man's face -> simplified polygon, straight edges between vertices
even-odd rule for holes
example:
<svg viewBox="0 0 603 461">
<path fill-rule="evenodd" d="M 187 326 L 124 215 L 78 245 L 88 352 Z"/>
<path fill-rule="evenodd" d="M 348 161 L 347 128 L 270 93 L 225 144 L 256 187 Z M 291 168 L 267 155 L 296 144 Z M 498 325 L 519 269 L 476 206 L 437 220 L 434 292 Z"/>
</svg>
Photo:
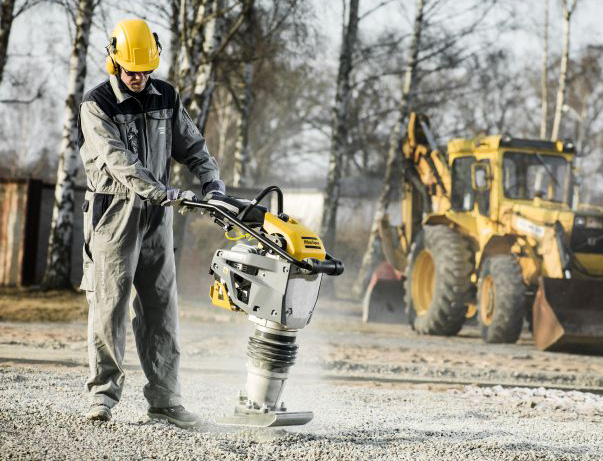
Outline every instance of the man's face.
<svg viewBox="0 0 603 461">
<path fill-rule="evenodd" d="M 137 92 L 142 91 L 145 87 L 150 75 L 150 72 L 128 72 L 121 68 L 120 69 L 120 77 L 122 81 L 130 91 Z"/>
</svg>

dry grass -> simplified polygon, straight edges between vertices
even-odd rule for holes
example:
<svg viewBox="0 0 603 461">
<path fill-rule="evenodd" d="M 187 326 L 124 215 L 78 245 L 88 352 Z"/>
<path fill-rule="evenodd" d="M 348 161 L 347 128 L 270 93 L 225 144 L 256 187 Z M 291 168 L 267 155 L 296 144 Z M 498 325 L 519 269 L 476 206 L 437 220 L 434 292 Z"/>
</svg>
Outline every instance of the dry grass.
<svg viewBox="0 0 603 461">
<path fill-rule="evenodd" d="M 0 321 L 12 321 L 35 322 L 41 321 L 56 322 L 82 320 L 86 318 L 88 308 L 84 293 L 71 290 L 62 290 L 44 291 L 32 288 L 8 288 L 2 287 L 0 291 Z"/>
</svg>

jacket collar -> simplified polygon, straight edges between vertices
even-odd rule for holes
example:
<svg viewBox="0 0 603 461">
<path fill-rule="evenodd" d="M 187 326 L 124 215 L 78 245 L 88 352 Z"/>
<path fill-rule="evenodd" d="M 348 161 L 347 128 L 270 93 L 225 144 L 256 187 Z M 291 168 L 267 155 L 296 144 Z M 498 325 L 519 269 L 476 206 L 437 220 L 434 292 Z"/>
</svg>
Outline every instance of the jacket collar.
<svg viewBox="0 0 603 461">
<path fill-rule="evenodd" d="M 114 93 L 119 104 L 134 96 L 122 90 L 119 83 L 118 77 L 115 75 L 110 75 L 109 78 L 110 84 Z M 146 90 L 147 94 L 160 95 L 161 94 L 154 85 L 152 78 L 148 84 Z"/>
</svg>

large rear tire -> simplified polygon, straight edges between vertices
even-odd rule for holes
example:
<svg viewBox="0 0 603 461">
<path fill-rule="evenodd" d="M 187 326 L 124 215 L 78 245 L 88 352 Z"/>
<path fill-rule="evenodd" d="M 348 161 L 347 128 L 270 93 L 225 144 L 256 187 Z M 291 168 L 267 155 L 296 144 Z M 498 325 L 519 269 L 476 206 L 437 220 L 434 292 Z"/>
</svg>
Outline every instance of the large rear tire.
<svg viewBox="0 0 603 461">
<path fill-rule="evenodd" d="M 526 307 L 526 288 L 523 281 L 521 266 L 513 255 L 497 255 L 487 258 L 482 267 L 478 283 L 478 316 L 482 337 L 486 343 L 515 343 L 520 336 Z"/>
<path fill-rule="evenodd" d="M 443 225 L 424 227 L 415 240 L 409 253 L 405 286 L 405 301 L 410 325 L 419 333 L 435 335 L 455 335 L 460 331 L 466 318 L 467 308 L 473 292 L 473 288 L 470 278 L 474 268 L 474 255 L 467 240 L 455 230 Z"/>
</svg>

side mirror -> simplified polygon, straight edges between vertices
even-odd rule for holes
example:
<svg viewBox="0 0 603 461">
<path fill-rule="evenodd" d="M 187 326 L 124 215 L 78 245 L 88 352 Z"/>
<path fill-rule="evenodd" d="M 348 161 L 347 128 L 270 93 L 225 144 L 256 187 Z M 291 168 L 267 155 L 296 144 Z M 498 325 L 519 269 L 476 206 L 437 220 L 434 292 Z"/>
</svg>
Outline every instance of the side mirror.
<svg viewBox="0 0 603 461">
<path fill-rule="evenodd" d="M 489 163 L 478 162 L 471 164 L 471 169 L 472 187 L 475 191 L 480 192 L 484 192 L 490 189 L 491 176 L 491 172 Z"/>
</svg>

